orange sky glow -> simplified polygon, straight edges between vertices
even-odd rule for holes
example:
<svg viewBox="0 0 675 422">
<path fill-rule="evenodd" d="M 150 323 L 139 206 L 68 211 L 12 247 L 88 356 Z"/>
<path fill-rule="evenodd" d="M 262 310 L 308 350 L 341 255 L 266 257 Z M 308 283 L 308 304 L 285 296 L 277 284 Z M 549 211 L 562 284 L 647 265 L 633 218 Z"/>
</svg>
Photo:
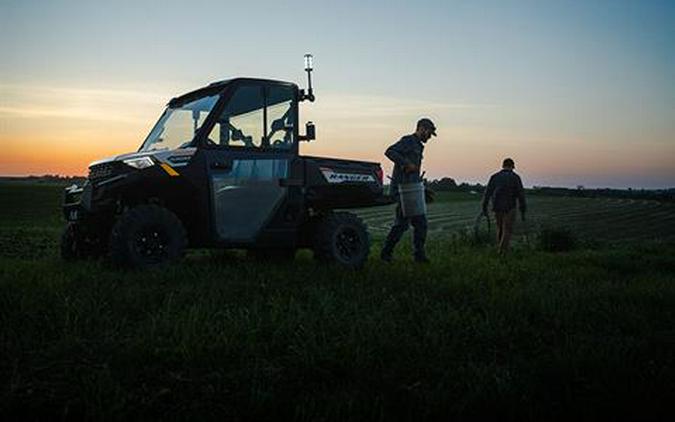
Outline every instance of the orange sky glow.
<svg viewBox="0 0 675 422">
<path fill-rule="evenodd" d="M 381 162 L 387 172 L 392 166 L 382 152 L 403 135 L 411 133 L 419 117 L 429 117 L 437 124 L 439 136 L 428 143 L 423 164 L 429 178 L 451 177 L 459 181 L 484 182 L 505 157 L 512 157 L 526 186 L 675 188 L 675 24 L 675 3 L 666 1 L 596 1 L 556 2 L 495 0 L 465 1 L 369 2 L 233 2 L 211 1 L 175 2 L 53 0 L 46 2 L 0 1 L 0 177 L 50 174 L 85 175 L 90 161 L 137 150 L 170 98 L 220 80 L 241 76 L 286 80 L 306 88 L 302 54 L 313 53 L 316 103 L 302 103 L 300 124 L 315 121 L 318 140 L 300 146 L 303 154 L 351 158 Z"/>
<path fill-rule="evenodd" d="M 602 141 L 602 137 L 565 137 L 542 130 L 527 130 L 501 123 L 493 117 L 510 113 L 498 105 L 486 104 L 454 104 L 430 103 L 419 100 L 326 93 L 314 103 L 302 103 L 301 120 L 312 120 L 317 124 L 318 141 L 301 144 L 302 154 L 332 156 L 381 162 L 388 172 L 392 166 L 383 155 L 383 150 L 401 136 L 411 132 L 416 119 L 423 114 L 432 117 L 439 128 L 439 136 L 428 143 L 425 155 L 425 169 L 429 178 L 449 176 L 461 181 L 481 182 L 498 167 L 502 158 L 510 156 L 516 159 L 517 166 L 527 185 L 584 184 L 584 179 L 592 175 L 610 178 L 617 172 L 638 174 L 645 170 L 661 172 L 666 178 L 672 175 L 672 148 L 666 143 L 654 143 L 647 150 L 645 143 L 627 144 L 612 153 L 612 145 Z M 178 93 L 138 92 L 131 90 L 0 86 L 4 101 L 0 109 L 0 141 L 4 147 L 4 153 L 0 158 L 0 175 L 39 175 L 43 174 L 86 175 L 88 164 L 94 160 L 136 150 L 159 115 L 168 99 Z M 482 117 L 490 124 L 478 124 Z"/>
</svg>

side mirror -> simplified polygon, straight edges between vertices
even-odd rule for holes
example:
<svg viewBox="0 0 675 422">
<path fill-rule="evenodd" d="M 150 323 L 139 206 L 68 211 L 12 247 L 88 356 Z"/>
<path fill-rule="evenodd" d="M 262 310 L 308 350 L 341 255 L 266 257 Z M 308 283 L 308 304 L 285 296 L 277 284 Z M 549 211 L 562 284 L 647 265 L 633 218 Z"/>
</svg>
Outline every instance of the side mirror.
<svg viewBox="0 0 675 422">
<path fill-rule="evenodd" d="M 315 140 L 316 138 L 316 131 L 314 123 L 310 121 L 306 123 L 306 136 L 308 140 Z"/>
<path fill-rule="evenodd" d="M 300 140 L 303 141 L 308 141 L 315 140 L 316 138 L 316 132 L 314 123 L 310 121 L 306 123 L 306 133 L 304 136 L 300 136 Z"/>
</svg>

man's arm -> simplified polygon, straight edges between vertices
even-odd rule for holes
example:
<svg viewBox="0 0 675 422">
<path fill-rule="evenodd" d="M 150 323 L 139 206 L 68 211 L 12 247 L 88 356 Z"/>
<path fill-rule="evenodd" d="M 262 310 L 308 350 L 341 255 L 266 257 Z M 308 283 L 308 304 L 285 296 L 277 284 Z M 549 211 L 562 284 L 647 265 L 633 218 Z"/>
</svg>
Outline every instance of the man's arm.
<svg viewBox="0 0 675 422">
<path fill-rule="evenodd" d="M 494 192 L 495 186 L 495 177 L 494 175 L 490 177 L 488 184 L 484 193 L 481 208 L 482 206 L 482 211 L 486 216 L 489 202 L 493 192 Z"/>
<path fill-rule="evenodd" d="M 407 154 L 409 151 L 409 146 L 407 140 L 403 138 L 397 142 L 389 147 L 385 152 L 385 156 L 395 163 L 396 165 L 404 168 L 415 164 L 408 159 Z"/>
<path fill-rule="evenodd" d="M 521 213 L 523 221 L 525 218 L 525 214 L 527 207 L 525 197 L 525 193 L 521 178 L 517 175 L 517 185 L 518 193 L 517 197 L 519 205 L 519 209 Z"/>
</svg>

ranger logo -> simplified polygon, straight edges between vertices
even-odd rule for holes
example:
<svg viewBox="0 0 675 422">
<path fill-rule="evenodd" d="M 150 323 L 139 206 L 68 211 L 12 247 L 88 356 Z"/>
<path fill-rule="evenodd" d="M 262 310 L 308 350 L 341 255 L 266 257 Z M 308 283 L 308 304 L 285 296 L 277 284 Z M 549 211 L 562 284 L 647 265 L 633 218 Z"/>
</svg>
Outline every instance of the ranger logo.
<svg viewBox="0 0 675 422">
<path fill-rule="evenodd" d="M 368 183 L 375 182 L 375 178 L 371 174 L 351 173 L 345 173 L 336 171 L 330 168 L 321 168 L 320 170 L 325 178 L 328 182 L 333 184 L 346 183 Z"/>
</svg>

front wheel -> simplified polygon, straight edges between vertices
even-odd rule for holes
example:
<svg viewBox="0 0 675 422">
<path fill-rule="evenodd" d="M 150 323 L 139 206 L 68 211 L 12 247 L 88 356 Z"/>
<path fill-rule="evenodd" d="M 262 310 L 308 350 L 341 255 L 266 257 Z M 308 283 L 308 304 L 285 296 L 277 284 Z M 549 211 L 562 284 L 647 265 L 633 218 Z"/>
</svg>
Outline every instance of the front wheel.
<svg viewBox="0 0 675 422">
<path fill-rule="evenodd" d="M 101 238 L 99 233 L 91 227 L 83 224 L 84 223 L 69 222 L 66 226 L 61 236 L 60 249 L 61 258 L 66 261 L 73 261 L 83 259 L 98 258 L 104 253 L 104 249 L 101 243 Z"/>
<path fill-rule="evenodd" d="M 317 222 L 313 248 L 315 257 L 320 261 L 334 263 L 350 269 L 361 268 L 365 263 L 369 255 L 370 245 L 369 235 L 366 226 L 361 219 L 352 213 L 344 212 L 326 214 Z"/>
<path fill-rule="evenodd" d="M 179 259 L 183 256 L 187 241 L 187 236 L 184 228 L 179 218 L 172 212 L 158 205 L 139 205 L 125 212 L 116 222 L 111 232 L 110 239 L 110 257 L 113 263 L 120 266 L 135 268 L 157 267 Z"/>
</svg>

